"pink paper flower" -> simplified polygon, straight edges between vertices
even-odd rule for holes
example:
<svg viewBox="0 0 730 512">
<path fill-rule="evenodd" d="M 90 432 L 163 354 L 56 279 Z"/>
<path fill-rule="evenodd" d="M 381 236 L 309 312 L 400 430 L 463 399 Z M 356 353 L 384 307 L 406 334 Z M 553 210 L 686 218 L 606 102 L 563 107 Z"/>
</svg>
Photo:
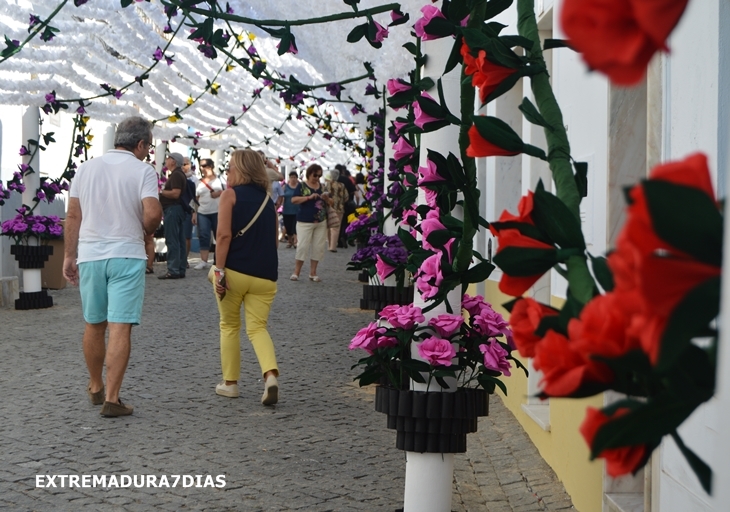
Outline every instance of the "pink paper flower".
<svg viewBox="0 0 730 512">
<path fill-rule="evenodd" d="M 433 366 L 450 366 L 452 363 L 452 359 L 457 355 L 450 341 L 441 338 L 431 337 L 423 341 L 418 347 L 418 351 L 420 356 Z"/>
<path fill-rule="evenodd" d="M 359 330 L 358 332 L 352 340 L 349 346 L 349 350 L 362 349 L 371 354 L 377 347 L 377 338 L 385 330 L 378 327 L 376 322 L 372 322 L 365 327 Z"/>
<path fill-rule="evenodd" d="M 419 291 L 424 299 L 429 299 L 435 296 L 439 292 L 439 287 L 443 280 L 443 276 L 441 270 L 441 253 L 437 253 L 424 260 L 416 279 L 416 287 Z"/>
<path fill-rule="evenodd" d="M 401 92 L 409 91 L 412 87 L 412 86 L 399 79 L 388 79 L 386 86 L 388 91 L 391 96 L 395 95 Z"/>
<path fill-rule="evenodd" d="M 412 103 L 415 119 L 414 124 L 420 128 L 424 129 L 425 124 L 437 121 L 441 121 L 442 119 L 431 116 L 422 110 L 420 104 L 416 101 Z M 420 95 L 427 98 L 433 100 L 433 98 L 427 93 L 424 92 Z"/>
<path fill-rule="evenodd" d="M 427 188 L 423 188 L 425 196 L 426 204 L 432 208 L 437 208 L 437 200 L 438 196 L 437 192 Z"/>
<path fill-rule="evenodd" d="M 421 186 L 428 183 L 433 183 L 443 181 L 446 179 L 440 175 L 437 170 L 437 166 L 432 160 L 427 160 L 427 166 L 424 167 L 422 166 L 418 168 L 418 172 L 423 177 L 419 178 L 418 185 Z"/>
<path fill-rule="evenodd" d="M 487 304 L 483 296 L 477 295 L 473 297 L 467 294 L 465 294 L 462 299 L 462 308 L 468 311 L 471 317 L 478 315 L 481 310 Z"/>
<path fill-rule="evenodd" d="M 481 334 L 489 337 L 503 335 L 511 337 L 512 333 L 508 323 L 502 316 L 502 315 L 493 310 L 489 304 L 485 303 L 480 310 L 478 314 L 472 317 L 472 326 Z"/>
<path fill-rule="evenodd" d="M 480 351 L 484 354 L 484 366 L 488 369 L 500 372 L 506 376 L 510 376 L 511 374 L 510 370 L 511 366 L 510 362 L 506 359 L 508 353 L 497 341 L 493 340 L 488 344 L 483 344 L 479 346 Z"/>
<path fill-rule="evenodd" d="M 446 314 L 441 314 L 429 320 L 429 326 L 433 327 L 442 337 L 449 337 L 458 332 L 464 322 L 462 315 Z"/>
<path fill-rule="evenodd" d="M 374 22 L 374 24 L 376 28 L 376 33 L 374 39 L 375 42 L 382 42 L 388 35 L 388 29 L 384 27 L 380 24 L 376 22 Z"/>
<path fill-rule="evenodd" d="M 388 321 L 394 328 L 400 328 L 408 330 L 414 328 L 417 324 L 425 321 L 425 317 L 422 313 L 421 308 L 409 304 L 390 309 L 388 307 L 381 309 L 380 317 Z"/>
<path fill-rule="evenodd" d="M 394 151 L 394 155 L 393 156 L 396 161 L 411 155 L 414 153 L 415 149 L 404 137 L 400 137 L 393 147 Z"/>
<path fill-rule="evenodd" d="M 412 228 L 418 220 L 418 215 L 416 211 L 412 209 L 408 209 L 403 211 L 401 225 L 402 225 L 408 228 Z"/>
<path fill-rule="evenodd" d="M 440 222 L 438 209 L 432 209 L 427 214 L 425 219 L 421 222 L 420 227 L 423 236 L 422 239 L 422 243 L 424 248 L 435 252 L 441 250 L 435 247 L 427 240 L 431 232 L 445 229 L 445 226 Z"/>
<path fill-rule="evenodd" d="M 387 263 L 382 259 L 380 255 L 376 255 L 376 268 L 377 274 L 380 279 L 384 281 L 388 277 L 394 273 L 397 268 Z"/>
<path fill-rule="evenodd" d="M 403 129 L 404 128 L 409 124 L 407 123 L 397 121 L 393 121 L 394 129 L 396 135 L 400 136 Z"/>
<path fill-rule="evenodd" d="M 396 337 L 388 336 L 382 336 L 377 339 L 377 348 L 384 348 L 393 347 L 398 345 L 398 341 Z"/>
<path fill-rule="evenodd" d="M 430 5 L 426 5 L 421 10 L 424 16 L 417 21 L 414 26 L 416 35 L 425 41 L 437 39 L 443 36 L 436 36 L 425 33 L 425 28 L 432 19 L 438 17 L 446 19 L 441 11 L 437 7 Z"/>
</svg>

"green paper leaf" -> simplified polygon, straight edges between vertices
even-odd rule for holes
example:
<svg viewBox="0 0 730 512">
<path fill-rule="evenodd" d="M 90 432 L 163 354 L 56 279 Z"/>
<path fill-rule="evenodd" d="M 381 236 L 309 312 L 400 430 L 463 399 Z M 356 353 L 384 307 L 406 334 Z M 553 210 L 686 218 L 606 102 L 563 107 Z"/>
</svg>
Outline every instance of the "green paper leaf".
<svg viewBox="0 0 730 512">
<path fill-rule="evenodd" d="M 562 249 L 570 248 L 585 249 L 585 243 L 579 220 L 558 197 L 546 191 L 541 181 L 539 181 L 533 197 L 533 213 L 532 218 L 536 226 L 547 235 L 548 239 L 555 243 Z"/>
<path fill-rule="evenodd" d="M 498 15 L 507 9 L 513 4 L 513 0 L 488 0 L 485 11 L 485 20 L 488 20 Z"/>
<path fill-rule="evenodd" d="M 680 185 L 661 180 L 648 180 L 642 184 L 653 226 L 658 236 L 671 245 L 693 256 L 702 262 L 717 266 L 722 266 L 723 218 L 713 199 L 699 189 Z"/>
<path fill-rule="evenodd" d="M 650 398 L 648 402 L 639 405 L 635 409 L 620 417 L 613 419 L 602 426 L 596 434 L 591 447 L 592 458 L 596 457 L 602 452 L 607 449 L 641 445 L 657 446 L 661 441 L 662 437 L 674 431 L 694 410 L 700 404 L 679 402 L 672 396 L 666 393 L 665 394 Z"/>
<path fill-rule="evenodd" d="M 401 46 L 404 48 L 410 53 L 415 56 L 419 56 L 419 51 L 417 46 L 413 43 L 412 42 L 408 42 Z"/>
<path fill-rule="evenodd" d="M 712 495 L 712 470 L 704 461 L 685 445 L 678 433 L 675 431 L 670 434 L 698 478 L 703 488 L 708 495 Z"/>
<path fill-rule="evenodd" d="M 505 247 L 496 254 L 493 259 L 494 263 L 508 275 L 515 277 L 528 277 L 543 274 L 551 268 L 557 263 L 557 251 L 553 249 L 541 249 L 518 247 Z"/>
<path fill-rule="evenodd" d="M 692 338 L 698 336 L 719 313 L 720 299 L 721 277 L 715 277 L 700 284 L 688 292 L 671 313 L 659 343 L 661 347 L 656 367 L 658 373 L 671 372 L 690 343 Z"/>
<path fill-rule="evenodd" d="M 443 248 L 446 243 L 450 240 L 454 238 L 453 233 L 447 229 L 441 229 L 430 232 L 426 238 L 429 244 L 435 247 L 439 248 Z"/>
<path fill-rule="evenodd" d="M 460 51 L 462 44 L 463 40 L 463 36 L 459 35 L 456 39 L 446 63 L 443 73 L 445 75 L 455 68 L 462 60 Z"/>
<path fill-rule="evenodd" d="M 351 30 L 347 37 L 347 41 L 351 43 L 357 42 L 365 36 L 367 32 L 368 28 L 368 23 L 358 25 Z"/>
<path fill-rule="evenodd" d="M 487 280 L 495 268 L 493 264 L 487 261 L 484 261 L 472 267 L 466 271 L 462 280 L 463 283 L 479 283 Z"/>
<path fill-rule="evenodd" d="M 442 37 L 453 35 L 456 31 L 456 27 L 454 23 L 447 19 L 439 17 L 434 17 L 423 27 L 425 32 L 430 35 Z"/>
<path fill-rule="evenodd" d="M 607 263 L 607 259 L 604 257 L 595 257 L 589 254 L 590 260 L 591 260 L 593 273 L 600 286 L 607 292 L 613 291 L 614 285 L 613 274 Z"/>
<path fill-rule="evenodd" d="M 473 121 L 481 137 L 495 145 L 508 151 L 518 152 L 522 152 L 525 145 L 517 133 L 505 122 L 498 118 L 489 116 L 474 116 Z"/>
<path fill-rule="evenodd" d="M 576 184 L 577 188 L 581 198 L 587 197 L 588 193 L 588 181 L 587 177 L 588 169 L 588 162 L 572 162 L 575 169 L 575 173 L 574 177 Z"/>
<path fill-rule="evenodd" d="M 525 96 L 521 104 L 518 108 L 522 112 L 524 116 L 530 123 L 541 126 L 546 128 L 552 132 L 554 129 L 543 117 L 533 103 Z"/>
<path fill-rule="evenodd" d="M 544 50 L 548 50 L 558 48 L 565 48 L 574 49 L 570 45 L 569 41 L 561 39 L 545 39 L 543 47 Z"/>
<path fill-rule="evenodd" d="M 532 40 L 528 38 L 521 36 L 517 35 L 499 36 L 499 40 L 506 46 L 510 48 L 517 46 L 521 47 L 528 51 L 532 50 L 534 44 Z"/>
</svg>

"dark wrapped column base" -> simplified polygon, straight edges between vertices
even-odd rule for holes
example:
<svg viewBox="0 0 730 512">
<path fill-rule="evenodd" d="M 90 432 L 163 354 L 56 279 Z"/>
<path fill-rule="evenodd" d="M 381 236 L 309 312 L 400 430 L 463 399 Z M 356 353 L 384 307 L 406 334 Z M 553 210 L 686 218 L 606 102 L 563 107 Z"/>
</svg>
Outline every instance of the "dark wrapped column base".
<svg viewBox="0 0 730 512">
<path fill-rule="evenodd" d="M 466 449 L 466 434 L 477 431 L 478 417 L 488 415 L 488 394 L 482 389 L 464 388 L 452 393 L 444 392 L 429 392 L 401 390 L 383 386 L 376 387 L 375 410 L 387 414 L 387 428 L 396 430 L 396 447 L 402 450 L 423 453 L 464 453 Z"/>
<path fill-rule="evenodd" d="M 53 298 L 47 294 L 47 290 L 42 290 L 39 292 L 32 292 L 30 293 L 20 292 L 19 297 L 15 302 L 15 310 L 28 310 L 49 308 L 53 306 Z"/>
</svg>

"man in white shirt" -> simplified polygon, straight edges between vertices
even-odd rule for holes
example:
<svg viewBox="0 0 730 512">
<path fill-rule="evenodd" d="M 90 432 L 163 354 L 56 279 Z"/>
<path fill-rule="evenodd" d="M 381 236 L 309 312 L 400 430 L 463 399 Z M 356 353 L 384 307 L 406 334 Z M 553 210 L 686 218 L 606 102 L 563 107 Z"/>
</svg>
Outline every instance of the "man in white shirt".
<svg viewBox="0 0 730 512">
<path fill-rule="evenodd" d="M 144 294 L 146 259 L 144 234 L 152 234 L 160 224 L 162 211 L 158 197 L 157 175 L 152 167 L 142 161 L 148 155 L 152 140 L 151 123 L 140 117 L 130 117 L 119 123 L 115 136 L 115 149 L 82 164 L 72 182 L 65 228 L 65 256 L 63 266 L 64 277 L 73 285 L 80 285 L 83 314 L 86 324 L 83 339 L 83 348 L 90 379 L 87 392 L 93 405 L 102 405 L 101 414 L 107 417 L 131 415 L 134 408 L 119 400 L 119 392 L 130 355 L 132 326 L 140 323 Z M 106 362 L 106 389 L 101 375 Z M 104 345 L 107 326 L 109 330 L 108 347 Z"/>
</svg>

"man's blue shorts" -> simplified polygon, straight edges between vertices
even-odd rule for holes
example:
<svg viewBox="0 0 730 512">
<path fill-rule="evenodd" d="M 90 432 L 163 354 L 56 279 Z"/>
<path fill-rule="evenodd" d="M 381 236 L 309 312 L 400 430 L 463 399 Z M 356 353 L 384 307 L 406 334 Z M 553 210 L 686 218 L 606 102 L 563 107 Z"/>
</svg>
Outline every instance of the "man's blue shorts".
<svg viewBox="0 0 730 512">
<path fill-rule="evenodd" d="M 82 307 L 84 318 L 87 323 L 96 324 L 106 321 L 114 323 L 124 323 L 136 325 L 140 323 L 144 296 L 146 259 L 119 258 L 102 259 L 78 264 Z"/>
</svg>

